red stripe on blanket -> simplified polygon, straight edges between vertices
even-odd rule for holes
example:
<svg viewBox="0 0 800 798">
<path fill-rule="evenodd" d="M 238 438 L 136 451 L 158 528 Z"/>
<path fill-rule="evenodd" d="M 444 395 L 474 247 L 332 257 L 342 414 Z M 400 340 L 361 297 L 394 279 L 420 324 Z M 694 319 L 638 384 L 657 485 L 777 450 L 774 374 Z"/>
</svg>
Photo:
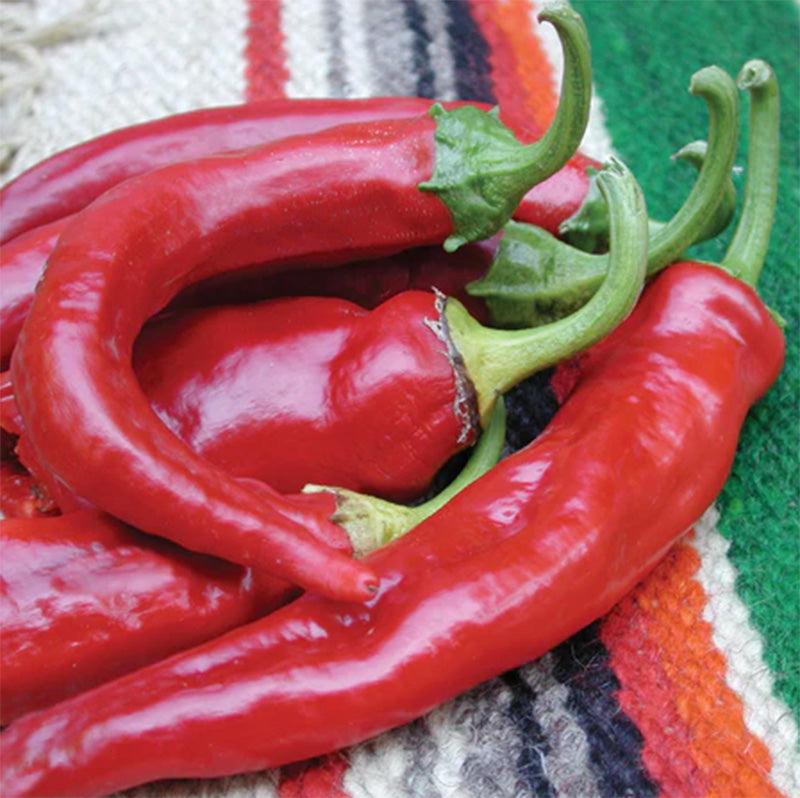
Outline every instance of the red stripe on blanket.
<svg viewBox="0 0 800 798">
<path fill-rule="evenodd" d="M 348 768 L 348 763 L 344 754 L 332 754 L 311 762 L 286 767 L 281 770 L 281 778 L 278 789 L 280 798 L 350 798 L 349 794 L 344 790 L 343 777 Z"/>
<path fill-rule="evenodd" d="M 246 33 L 247 43 L 245 49 L 246 101 L 251 102 L 284 97 L 286 84 L 289 76 L 286 64 L 286 54 L 281 26 L 281 4 L 276 0 L 248 0 L 248 27 Z"/>
</svg>

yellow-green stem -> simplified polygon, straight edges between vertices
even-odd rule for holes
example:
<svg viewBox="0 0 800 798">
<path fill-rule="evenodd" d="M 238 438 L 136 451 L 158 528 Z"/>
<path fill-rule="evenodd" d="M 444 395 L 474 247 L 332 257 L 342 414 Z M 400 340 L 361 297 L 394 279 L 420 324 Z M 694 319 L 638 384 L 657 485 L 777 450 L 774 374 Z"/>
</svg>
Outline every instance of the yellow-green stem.
<svg viewBox="0 0 800 798">
<path fill-rule="evenodd" d="M 780 106 L 778 82 L 770 66 L 762 60 L 752 60 L 745 64 L 738 76 L 738 86 L 750 93 L 750 132 L 744 204 L 741 217 L 727 252 L 720 265 L 735 276 L 753 286 L 757 283 L 768 249 L 777 198 L 780 136 Z"/>
<path fill-rule="evenodd" d="M 496 403 L 489 425 L 480 438 L 462 471 L 444 490 L 424 503 L 411 507 L 398 504 L 345 489 L 315 485 L 304 486 L 303 492 L 329 491 L 335 495 L 337 502 L 337 510 L 331 518 L 347 532 L 353 546 L 354 554 L 360 557 L 408 532 L 442 507 L 461 491 L 493 467 L 500 458 L 505 441 L 506 419 L 505 407 L 501 397 Z"/>
</svg>

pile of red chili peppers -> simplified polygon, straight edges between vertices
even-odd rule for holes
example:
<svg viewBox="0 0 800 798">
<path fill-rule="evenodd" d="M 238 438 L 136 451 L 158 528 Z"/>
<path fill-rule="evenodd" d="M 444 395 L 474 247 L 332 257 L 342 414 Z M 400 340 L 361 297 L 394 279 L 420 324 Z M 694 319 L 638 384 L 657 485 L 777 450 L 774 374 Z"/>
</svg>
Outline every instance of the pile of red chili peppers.
<svg viewBox="0 0 800 798">
<path fill-rule="evenodd" d="M 540 15 L 557 30 L 565 58 L 560 105 L 550 130 L 536 142 L 479 105 L 404 98 L 356 101 L 291 101 L 199 111 L 119 131 L 57 154 L 0 189 L 2 520 L 0 527 L 0 678 L 2 795 L 7 796 L 103 795 L 160 778 L 208 777 L 261 770 L 339 749 L 418 717 L 459 692 L 541 654 L 607 611 L 642 578 L 716 497 L 729 471 L 745 414 L 776 379 L 783 361 L 784 334 L 753 289 L 767 252 L 777 190 L 779 104 L 776 79 L 765 62 L 746 63 L 737 84 L 750 95 L 751 137 L 742 215 L 721 265 L 679 260 L 690 244 L 719 232 L 730 220 L 735 198 L 730 178 L 738 138 L 738 95 L 731 77 L 713 66 L 696 73 L 689 88 L 709 106 L 708 143 L 685 151 L 701 171 L 676 217 L 660 226 L 648 221 L 643 195 L 628 168 L 612 158 L 591 186 L 586 167 L 601 167 L 576 152 L 587 121 L 591 91 L 589 44 L 581 18 L 564 4 L 553 4 Z M 499 462 L 505 439 L 504 393 L 534 372 L 554 366 L 562 407 L 538 439 Z M 607 252 L 583 252 L 557 236 L 580 229 L 587 202 L 605 220 L 588 243 Z M 442 478 L 461 471 L 441 493 Z"/>
</svg>

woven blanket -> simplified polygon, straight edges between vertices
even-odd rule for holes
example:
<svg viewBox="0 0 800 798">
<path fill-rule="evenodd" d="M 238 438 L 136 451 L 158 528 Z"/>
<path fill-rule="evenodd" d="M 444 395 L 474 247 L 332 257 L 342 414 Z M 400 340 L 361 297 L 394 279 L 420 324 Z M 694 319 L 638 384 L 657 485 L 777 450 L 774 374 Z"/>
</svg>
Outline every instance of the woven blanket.
<svg viewBox="0 0 800 798">
<path fill-rule="evenodd" d="M 781 183 L 776 226 L 759 291 L 787 320 L 787 363 L 779 382 L 747 419 L 733 473 L 717 502 L 648 578 L 609 614 L 538 660 L 491 680 L 413 723 L 346 751 L 276 771 L 212 781 L 158 783 L 130 792 L 130 796 L 279 796 L 283 798 L 450 798 L 674 796 L 800 796 L 797 721 L 800 704 L 800 582 L 798 353 L 800 174 L 798 142 L 800 26 L 794 2 L 573 0 L 587 24 L 593 47 L 596 98 L 583 150 L 601 159 L 614 151 L 632 167 L 644 189 L 652 218 L 668 218 L 682 202 L 693 176 L 667 156 L 706 132 L 705 106 L 685 91 L 692 72 L 714 62 L 735 75 L 744 61 L 755 56 L 770 60 L 782 83 L 783 119 Z M 536 21 L 538 0 L 70 0 L 41 0 L 3 4 L 6 72 L 26 76 L 8 92 L 2 120 L 8 178 L 59 149 L 119 126 L 198 107 L 279 97 L 414 95 L 499 102 L 513 116 L 543 131 L 554 113 L 561 68 L 557 39 Z M 509 446 L 523 446 L 554 414 L 557 404 L 546 373 L 517 388 L 510 397 Z M 696 250 L 706 260 L 720 260 L 730 233 Z M 739 164 L 744 164 L 748 137 L 745 116 Z"/>
</svg>

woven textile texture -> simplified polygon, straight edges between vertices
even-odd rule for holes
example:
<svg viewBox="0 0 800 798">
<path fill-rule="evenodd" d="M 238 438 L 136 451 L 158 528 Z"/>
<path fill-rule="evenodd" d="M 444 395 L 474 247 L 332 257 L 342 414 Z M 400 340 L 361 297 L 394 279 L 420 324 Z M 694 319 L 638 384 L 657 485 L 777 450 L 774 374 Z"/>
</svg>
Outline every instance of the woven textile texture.
<svg viewBox="0 0 800 798">
<path fill-rule="evenodd" d="M 685 197 L 692 175 L 667 157 L 706 130 L 705 107 L 685 91 L 692 72 L 713 62 L 735 74 L 747 58 L 770 60 L 781 80 L 783 112 L 781 185 L 776 227 L 759 291 L 787 320 L 787 364 L 777 385 L 749 416 L 733 473 L 719 500 L 647 579 L 611 612 L 537 661 L 485 683 L 417 721 L 347 751 L 272 772 L 204 782 L 157 783 L 129 792 L 130 796 L 278 796 L 282 798 L 438 798 L 646 796 L 800 796 L 797 718 L 800 708 L 800 575 L 798 354 L 800 177 L 798 64 L 800 60 L 798 6 L 789 0 L 737 2 L 729 0 L 572 0 L 586 22 L 593 45 L 596 99 L 583 149 L 600 159 L 615 151 L 633 168 L 645 191 L 651 216 L 667 219 Z M 3 4 L 4 66 L 24 76 L 2 106 L 2 137 L 12 155 L 6 179 L 53 152 L 115 127 L 191 108 L 276 97 L 410 95 L 500 102 L 509 114 L 543 131 L 553 114 L 560 76 L 559 49 L 554 36 L 536 23 L 537 0 L 70 0 Z M 516 449 L 531 440 L 558 408 L 546 373 L 519 387 L 510 396 L 509 446 Z M 719 261 L 731 236 L 727 234 L 697 250 L 700 257 Z M 745 164 L 747 134 L 745 116 L 739 164 Z"/>
</svg>

